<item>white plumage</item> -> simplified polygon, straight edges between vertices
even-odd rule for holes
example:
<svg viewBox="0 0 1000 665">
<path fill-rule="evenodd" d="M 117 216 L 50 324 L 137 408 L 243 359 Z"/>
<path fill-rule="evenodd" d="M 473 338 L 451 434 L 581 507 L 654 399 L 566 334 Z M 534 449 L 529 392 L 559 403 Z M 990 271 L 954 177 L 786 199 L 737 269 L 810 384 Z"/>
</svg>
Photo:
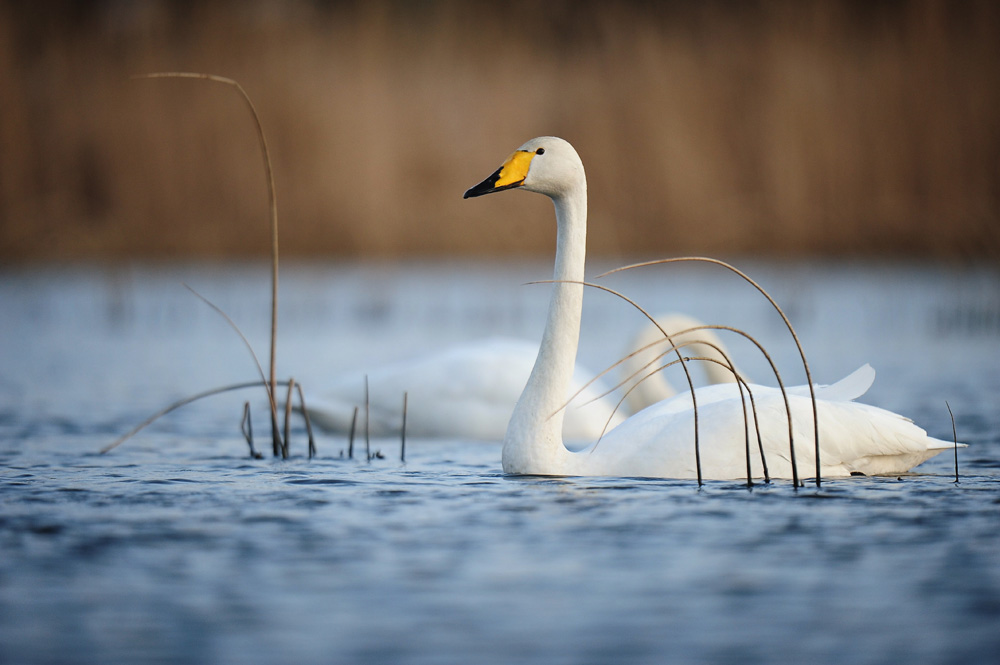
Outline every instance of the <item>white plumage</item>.
<svg viewBox="0 0 1000 665">
<path fill-rule="evenodd" d="M 514 407 L 529 375 L 538 351 L 538 344 L 518 339 L 492 338 L 460 345 L 413 359 L 345 375 L 324 388 L 323 397 L 307 404 L 310 417 L 322 429 L 343 433 L 350 429 L 355 407 L 359 407 L 358 433 L 363 433 L 365 376 L 369 387 L 369 431 L 372 436 L 397 436 L 401 430 L 403 394 L 407 393 L 407 435 L 412 437 L 447 438 L 493 441 L 501 441 Z M 606 390 L 600 382 L 583 388 L 595 375 L 582 367 L 575 371 L 570 390 L 564 396 L 564 400 L 579 389 L 584 390 L 567 409 L 564 436 L 569 440 L 594 440 L 609 421 L 613 427 L 625 419 L 622 413 L 612 414 L 617 400 L 606 398 L 593 400 Z"/>
</svg>

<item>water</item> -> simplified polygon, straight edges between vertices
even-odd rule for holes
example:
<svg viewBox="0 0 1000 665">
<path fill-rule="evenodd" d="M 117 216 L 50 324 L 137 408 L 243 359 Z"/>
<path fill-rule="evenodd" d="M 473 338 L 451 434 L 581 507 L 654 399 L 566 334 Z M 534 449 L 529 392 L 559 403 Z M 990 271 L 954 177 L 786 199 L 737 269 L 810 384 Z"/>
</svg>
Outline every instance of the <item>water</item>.
<svg viewBox="0 0 1000 665">
<path fill-rule="evenodd" d="M 256 432 L 267 431 L 262 401 L 255 393 L 233 394 L 196 403 L 163 419 L 107 456 L 96 450 L 175 398 L 256 377 L 250 355 L 223 321 L 181 286 L 186 281 L 231 314 L 267 363 L 267 267 L 182 265 L 106 270 L 85 267 L 8 270 L 2 273 L 0 407 L 0 662 L 443 663 L 812 662 L 816 663 L 995 662 L 1000 644 L 1000 273 L 994 268 L 863 264 L 741 264 L 789 310 L 820 382 L 834 380 L 869 360 L 880 373 L 866 400 L 910 415 L 937 437 L 952 437 L 945 398 L 955 411 L 960 438 L 972 445 L 960 453 L 962 482 L 954 484 L 952 456 L 943 454 L 903 478 L 851 478 L 796 490 L 781 482 L 748 490 L 739 483 L 659 480 L 508 478 L 499 471 L 499 445 L 411 440 L 404 465 L 395 439 L 373 442 L 386 459 L 341 460 L 344 440 L 321 435 L 317 460 L 304 459 L 304 435 L 297 428 L 290 460 L 250 460 L 238 426 L 244 399 L 253 402 Z M 521 285 L 547 275 L 545 263 L 516 264 L 296 265 L 283 270 L 279 370 L 318 392 L 330 373 L 490 334 L 539 337 L 547 287 Z M 671 268 L 607 281 L 656 311 L 679 309 L 711 321 L 740 325 L 762 337 L 790 381 L 800 381 L 794 351 L 776 318 L 746 286 L 712 268 Z M 639 320 L 610 295 L 589 294 L 580 356 L 597 370 L 614 360 Z M 734 342 L 743 369 L 763 380 L 765 366 Z"/>
</svg>

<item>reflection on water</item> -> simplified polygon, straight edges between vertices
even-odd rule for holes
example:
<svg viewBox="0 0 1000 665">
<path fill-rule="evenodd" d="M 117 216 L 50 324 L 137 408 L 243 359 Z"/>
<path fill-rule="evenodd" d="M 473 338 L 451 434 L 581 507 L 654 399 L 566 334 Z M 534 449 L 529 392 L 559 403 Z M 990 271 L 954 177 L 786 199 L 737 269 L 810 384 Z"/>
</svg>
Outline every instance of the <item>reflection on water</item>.
<svg viewBox="0 0 1000 665">
<path fill-rule="evenodd" d="M 177 266 L 104 272 L 85 268 L 8 271 L 0 285 L 0 336 L 4 345 L 0 389 L 0 662 L 87 662 L 709 662 L 993 662 L 1000 644 L 1000 532 L 997 520 L 1000 437 L 999 273 L 987 268 L 757 264 L 744 267 L 787 307 L 820 381 L 834 380 L 870 360 L 880 373 L 868 401 L 912 416 L 938 438 L 952 436 L 944 399 L 954 408 L 961 438 L 973 445 L 961 453 L 962 481 L 954 485 L 950 456 L 940 455 L 911 477 L 827 481 L 821 490 L 777 484 L 748 491 L 737 483 L 693 484 L 668 480 L 503 478 L 497 445 L 414 441 L 401 465 L 396 440 L 375 441 L 386 459 L 366 462 L 337 459 L 344 441 L 321 437 L 318 460 L 306 461 L 300 432 L 290 461 L 250 461 L 237 426 L 245 393 L 206 400 L 167 417 L 108 457 L 94 451 L 169 401 L 202 389 L 255 378 L 254 364 L 227 324 L 180 286 L 186 281 L 231 314 L 262 356 L 267 354 L 268 289 L 266 268 Z M 489 334 L 538 337 L 547 289 L 522 283 L 548 276 L 545 264 L 367 266 L 293 266 L 283 273 L 279 366 L 317 392 L 331 373 Z M 791 380 L 796 356 L 776 316 L 732 277 L 701 267 L 627 275 L 608 282 L 656 311 L 683 310 L 710 321 L 743 326 L 763 339 Z M 588 297 L 581 356 L 595 370 L 613 362 L 639 319 L 617 300 L 597 293 Z M 763 364 L 733 341 L 741 366 L 764 378 Z M 261 401 L 254 401 L 259 431 L 267 431 Z"/>
</svg>

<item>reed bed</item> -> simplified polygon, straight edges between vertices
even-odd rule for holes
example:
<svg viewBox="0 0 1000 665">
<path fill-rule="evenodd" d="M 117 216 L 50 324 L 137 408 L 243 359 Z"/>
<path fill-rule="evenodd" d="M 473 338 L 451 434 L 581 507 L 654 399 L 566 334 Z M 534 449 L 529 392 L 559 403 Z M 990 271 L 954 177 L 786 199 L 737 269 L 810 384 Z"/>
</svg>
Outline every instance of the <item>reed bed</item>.
<svg viewBox="0 0 1000 665">
<path fill-rule="evenodd" d="M 507 3 L 499 9 L 442 0 L 434 2 L 284 3 L 0 3 L 0 256 L 5 260 L 265 256 L 268 245 L 267 204 L 252 127 L 233 95 L 222 87 L 130 79 L 133 74 L 160 71 L 211 71 L 239 80 L 254 99 L 268 134 L 283 217 L 282 250 L 284 257 L 551 253 L 551 228 L 529 222 L 545 203 L 514 195 L 489 211 L 461 207 L 461 193 L 489 156 L 540 133 L 561 135 L 578 146 L 591 181 L 591 255 L 615 258 L 689 253 L 868 254 L 1000 258 L 1000 8 L 991 2 L 922 0 L 874 5 L 858 2 L 669 3 L 654 9 L 643 3 Z"/>
</svg>

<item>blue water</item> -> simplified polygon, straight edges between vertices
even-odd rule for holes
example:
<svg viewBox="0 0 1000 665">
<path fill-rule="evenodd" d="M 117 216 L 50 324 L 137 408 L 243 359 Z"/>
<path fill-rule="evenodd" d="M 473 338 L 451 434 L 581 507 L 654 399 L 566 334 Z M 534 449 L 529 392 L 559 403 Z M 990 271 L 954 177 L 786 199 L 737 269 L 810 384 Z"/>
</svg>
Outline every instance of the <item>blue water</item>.
<svg viewBox="0 0 1000 665">
<path fill-rule="evenodd" d="M 819 381 L 832 381 L 869 361 L 879 375 L 866 401 L 909 415 L 936 437 L 951 439 L 948 399 L 966 449 L 959 452 L 961 482 L 954 483 L 954 457 L 943 454 L 902 478 L 851 478 L 793 490 L 786 481 L 748 489 L 740 483 L 660 480 L 511 478 L 501 475 L 498 444 L 409 440 L 404 464 L 395 438 L 373 441 L 383 459 L 343 459 L 346 440 L 320 434 L 317 459 L 307 460 L 301 423 L 294 428 L 291 459 L 250 460 L 239 426 L 244 400 L 250 400 L 260 449 L 268 427 L 260 396 L 251 391 L 203 400 L 166 417 L 106 456 L 96 451 L 169 402 L 204 389 L 256 378 L 251 356 L 221 318 L 182 288 L 187 282 L 236 319 L 266 365 L 269 297 L 266 265 L 5 269 L 0 286 L 0 663 L 210 662 L 215 663 L 627 663 L 631 662 L 994 663 L 1000 648 L 1000 273 L 991 267 L 741 263 L 789 310 Z M 522 285 L 548 275 L 544 262 L 511 264 L 293 265 L 283 270 L 279 370 L 320 393 L 324 376 L 490 334 L 539 337 L 547 287 Z M 743 326 L 761 337 L 791 381 L 798 381 L 795 352 L 778 320 L 746 286 L 710 267 L 689 267 L 627 275 L 608 282 L 656 311 L 683 310 L 709 321 Z M 580 357 L 598 371 L 617 358 L 639 319 L 614 298 L 589 293 Z M 733 343 L 747 373 L 764 378 L 764 364 Z"/>
</svg>

